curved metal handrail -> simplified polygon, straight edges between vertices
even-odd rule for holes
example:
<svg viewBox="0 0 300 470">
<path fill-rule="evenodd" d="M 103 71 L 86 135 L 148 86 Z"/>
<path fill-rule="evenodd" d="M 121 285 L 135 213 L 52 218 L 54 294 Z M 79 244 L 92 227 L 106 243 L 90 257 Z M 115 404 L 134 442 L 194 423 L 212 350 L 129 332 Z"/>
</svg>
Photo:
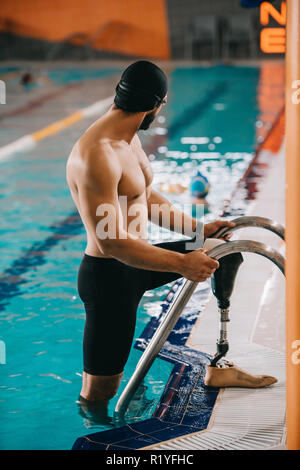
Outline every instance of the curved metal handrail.
<svg viewBox="0 0 300 470">
<path fill-rule="evenodd" d="M 257 227 L 266 229 L 276 234 L 283 240 L 285 240 L 285 229 L 282 225 L 277 222 L 270 219 L 258 216 L 244 216 L 231 220 L 236 224 L 235 227 L 226 227 L 222 228 L 215 233 L 214 238 L 220 238 L 230 232 L 237 230 L 241 228 L 252 227 Z"/>
<path fill-rule="evenodd" d="M 114 413 L 114 419 L 118 422 L 123 422 L 125 413 L 131 400 L 133 397 L 139 385 L 147 373 L 166 340 L 176 323 L 183 310 L 191 297 L 198 283 L 186 279 L 181 288 L 178 292 L 168 312 L 151 339 L 140 359 L 133 374 L 127 384 L 117 403 Z M 239 252 L 252 252 L 265 257 L 272 261 L 281 271 L 284 275 L 284 270 L 285 260 L 281 254 L 269 246 L 259 242 L 250 240 L 237 240 L 219 245 L 210 250 L 207 255 L 217 260 L 229 254 Z"/>
</svg>

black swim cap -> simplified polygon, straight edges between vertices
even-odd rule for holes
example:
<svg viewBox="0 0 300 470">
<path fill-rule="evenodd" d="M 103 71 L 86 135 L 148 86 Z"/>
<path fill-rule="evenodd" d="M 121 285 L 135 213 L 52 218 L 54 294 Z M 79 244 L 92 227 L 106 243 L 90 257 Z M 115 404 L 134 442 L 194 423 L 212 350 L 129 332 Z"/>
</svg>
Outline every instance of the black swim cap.
<svg viewBox="0 0 300 470">
<path fill-rule="evenodd" d="M 167 78 L 164 72 L 157 66 L 155 64 L 148 61 L 141 60 L 132 64 L 124 71 L 116 88 L 116 94 L 114 102 L 118 107 L 125 111 L 137 112 L 148 111 L 160 105 L 167 92 Z"/>
</svg>

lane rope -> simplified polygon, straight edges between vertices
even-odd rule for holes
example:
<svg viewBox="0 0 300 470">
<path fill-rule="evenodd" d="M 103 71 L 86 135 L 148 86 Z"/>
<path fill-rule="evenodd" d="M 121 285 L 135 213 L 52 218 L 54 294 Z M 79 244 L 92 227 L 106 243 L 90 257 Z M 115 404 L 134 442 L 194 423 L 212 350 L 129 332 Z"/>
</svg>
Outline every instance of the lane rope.
<svg viewBox="0 0 300 470">
<path fill-rule="evenodd" d="M 16 153 L 24 153 L 29 151 L 36 147 L 37 143 L 52 135 L 57 133 L 69 127 L 76 122 L 99 114 L 103 112 L 112 104 L 114 96 L 112 95 L 80 110 L 76 111 L 70 115 L 47 126 L 35 132 L 26 135 L 4 146 L 0 147 L 0 161 L 9 157 Z"/>
</svg>

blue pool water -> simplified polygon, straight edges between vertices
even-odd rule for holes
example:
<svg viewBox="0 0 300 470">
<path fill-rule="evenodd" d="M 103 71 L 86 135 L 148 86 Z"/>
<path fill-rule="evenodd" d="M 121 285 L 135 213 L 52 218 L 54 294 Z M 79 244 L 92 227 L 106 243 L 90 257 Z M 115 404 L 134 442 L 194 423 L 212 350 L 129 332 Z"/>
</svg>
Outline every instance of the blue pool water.
<svg viewBox="0 0 300 470">
<path fill-rule="evenodd" d="M 65 163 L 73 143 L 91 122 L 83 121 L 40 143 L 35 150 L 27 154 L 19 154 L 1 162 L 0 183 L 2 208 L 0 238 L 0 339 L 6 343 L 6 365 L 0 365 L 0 410 L 2 421 L 0 432 L 0 449 L 69 449 L 78 436 L 106 428 L 93 424 L 80 414 L 76 400 L 80 391 L 82 367 L 82 340 L 85 312 L 76 291 L 77 270 L 85 247 L 85 234 L 76 214 L 65 180 Z M 212 188 L 208 197 L 209 207 L 208 219 L 213 219 L 218 213 L 251 160 L 257 143 L 257 122 L 260 111 L 257 99 L 257 90 L 260 78 L 260 69 L 255 67 L 214 66 L 177 68 L 169 72 L 170 88 L 167 105 L 149 132 L 140 136 L 150 157 L 155 175 L 154 186 L 169 181 L 188 185 L 191 177 L 197 169 L 207 176 Z M 173 365 L 157 359 L 145 381 L 150 413 L 158 401 Z M 139 337 L 152 315 L 159 315 L 161 302 L 171 286 L 165 286 L 146 293 L 139 306 L 135 338 Z M 100 79 L 116 72 L 112 69 L 95 71 L 75 70 L 73 78 L 70 69 L 55 72 L 55 81 L 62 84 L 73 80 Z M 132 348 L 118 395 L 110 402 L 109 413 L 111 416 L 117 400 L 142 353 Z M 191 202 L 187 191 L 180 195 L 166 195 L 171 200 L 182 204 Z M 157 236 L 170 238 L 170 234 L 156 228 L 149 231 L 150 241 L 157 241 Z M 18 138 L 23 134 L 10 119 L 10 126 Z M 47 104 L 37 112 L 47 114 Z M 87 94 L 86 105 L 92 104 Z M 107 89 L 107 97 L 114 91 Z"/>
</svg>

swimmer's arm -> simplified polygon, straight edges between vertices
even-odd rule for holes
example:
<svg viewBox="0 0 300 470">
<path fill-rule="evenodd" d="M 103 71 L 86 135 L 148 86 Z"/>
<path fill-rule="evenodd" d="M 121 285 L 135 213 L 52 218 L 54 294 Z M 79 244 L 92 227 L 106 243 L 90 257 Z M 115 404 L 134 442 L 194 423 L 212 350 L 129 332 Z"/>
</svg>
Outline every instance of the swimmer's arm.
<svg viewBox="0 0 300 470">
<path fill-rule="evenodd" d="M 148 220 L 155 224 L 172 231 L 184 234 L 193 237 L 196 231 L 197 230 L 201 229 L 201 221 L 198 220 L 183 212 L 175 206 L 158 192 L 152 188 L 147 200 L 148 210 Z M 166 213 L 165 220 L 163 215 L 165 207 Z M 163 210 L 157 211 L 158 205 Z M 170 217 L 168 217 L 168 213 L 170 213 Z"/>
<path fill-rule="evenodd" d="M 153 246 L 143 239 L 136 238 L 122 228 L 122 214 L 118 197 L 118 185 L 123 174 L 115 154 L 108 146 L 103 149 L 103 144 L 89 153 L 87 157 L 85 166 L 82 170 L 78 186 L 78 192 L 80 211 L 84 218 L 86 226 L 89 232 L 94 234 L 94 239 L 100 251 L 105 255 L 116 259 L 131 266 L 148 270 L 172 272 L 182 272 L 186 263 L 183 254 Z M 108 238 L 101 237 L 101 221 L 107 217 L 107 210 L 111 213 L 112 232 Z M 101 207 L 106 210 L 100 215 Z M 103 229 L 107 232 L 107 226 Z"/>
<path fill-rule="evenodd" d="M 194 237 L 196 231 L 205 239 L 209 237 L 213 237 L 216 232 L 221 228 L 226 227 L 235 227 L 234 223 L 230 221 L 220 220 L 216 220 L 210 223 L 204 224 L 198 219 L 198 220 L 181 211 L 163 196 L 151 187 L 151 191 L 147 200 L 148 208 L 148 219 L 152 222 L 167 229 L 184 234 L 190 237 Z M 163 220 L 162 213 L 164 211 L 155 211 L 152 206 L 156 204 L 157 205 L 164 206 L 170 210 L 170 226 Z M 222 239 L 229 240 L 231 236 L 230 232 Z M 169 219 L 166 218 L 167 222 Z"/>
</svg>

